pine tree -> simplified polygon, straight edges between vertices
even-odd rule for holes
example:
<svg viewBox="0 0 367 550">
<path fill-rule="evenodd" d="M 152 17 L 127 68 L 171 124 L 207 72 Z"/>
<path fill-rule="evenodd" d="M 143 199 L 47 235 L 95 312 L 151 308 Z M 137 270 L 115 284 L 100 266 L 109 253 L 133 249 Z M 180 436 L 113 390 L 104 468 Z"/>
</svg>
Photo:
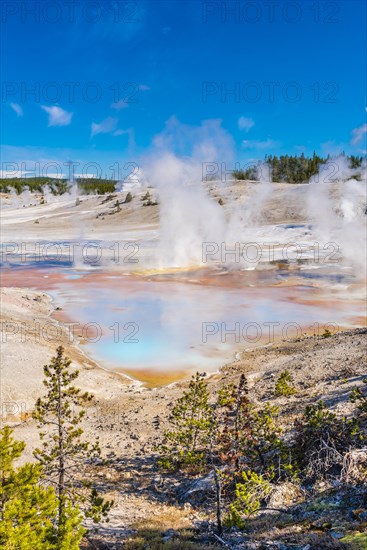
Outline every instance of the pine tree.
<svg viewBox="0 0 367 550">
<path fill-rule="evenodd" d="M 90 517 L 97 523 L 102 516 L 106 516 L 113 502 L 105 501 L 100 497 L 90 481 L 86 481 L 87 477 L 87 464 L 100 457 L 100 450 L 98 444 L 98 440 L 92 444 L 82 439 L 83 431 L 80 424 L 86 412 L 85 407 L 92 399 L 91 395 L 76 388 L 73 384 L 79 373 L 70 369 L 71 362 L 64 354 L 64 348 L 60 346 L 50 364 L 44 367 L 44 384 L 47 390 L 45 397 L 37 400 L 33 416 L 37 421 L 43 447 L 35 450 L 34 455 L 41 464 L 46 479 L 55 486 L 58 504 L 57 524 L 59 541 L 63 539 L 73 525 L 78 532 L 80 520 L 80 509 L 85 517 Z"/>
<path fill-rule="evenodd" d="M 164 441 L 160 449 L 161 457 L 159 462 L 161 466 L 169 469 L 173 469 L 181 467 L 188 467 L 194 471 L 201 470 L 207 465 L 210 454 L 210 432 L 213 428 L 213 411 L 209 401 L 209 395 L 207 389 L 207 385 L 200 374 L 196 373 L 192 378 L 190 382 L 188 391 L 184 392 L 183 396 L 179 398 L 172 410 L 169 419 L 173 429 L 165 432 Z"/>
<path fill-rule="evenodd" d="M 244 469 L 267 475 L 269 479 L 285 477 L 292 473 L 289 463 L 289 459 L 280 437 L 282 431 L 277 424 L 278 409 L 268 403 L 260 409 L 254 407 L 249 398 L 246 377 L 242 374 L 238 386 L 230 385 L 219 391 L 217 405 L 217 425 L 218 459 L 227 473 L 224 491 L 229 495 L 233 490 Z"/>
<path fill-rule="evenodd" d="M 218 535 L 222 534 L 222 517 L 225 506 L 223 496 L 228 498 L 228 493 L 233 493 L 240 466 L 240 454 L 241 438 L 245 434 L 250 412 L 250 403 L 248 397 L 247 381 L 244 375 L 241 375 L 238 387 L 232 384 L 226 386 L 219 390 L 214 409 L 214 417 L 212 427 L 210 431 L 211 443 L 211 461 L 216 503 L 216 514 Z"/>
<path fill-rule="evenodd" d="M 0 547 L 9 550 L 56 550 L 57 548 L 53 522 L 55 521 L 57 512 L 57 499 L 53 487 L 46 488 L 40 485 L 41 469 L 40 465 L 27 463 L 17 469 L 14 468 L 14 461 L 20 457 L 26 445 L 13 439 L 11 429 L 6 425 L 0 432 Z M 65 549 L 79 548 L 79 544 L 75 547 L 65 546 Z M 69 537 L 71 533 L 66 533 Z"/>
<path fill-rule="evenodd" d="M 225 522 L 231 525 L 242 521 L 239 515 L 249 513 L 257 509 L 267 494 L 270 483 L 293 474 L 286 448 L 280 438 L 281 430 L 277 425 L 277 409 L 268 403 L 259 410 L 250 401 L 246 377 L 241 375 L 238 385 L 230 384 L 220 389 L 214 403 L 210 405 L 207 385 L 198 373 L 192 378 L 188 390 L 176 401 L 169 418 L 172 429 L 166 432 L 163 444 L 158 447 L 161 455 L 159 462 L 161 466 L 171 470 L 179 469 L 199 473 L 212 471 L 218 534 L 222 532 L 222 516 L 226 508 L 230 512 Z"/>
<path fill-rule="evenodd" d="M 218 415 L 217 422 L 219 428 L 218 433 L 218 445 L 221 461 L 228 464 L 232 464 L 236 472 L 240 467 L 241 450 L 245 439 L 246 442 L 250 440 L 252 427 L 251 422 L 252 416 L 252 408 L 248 396 L 248 389 L 246 377 L 241 375 L 238 386 L 232 385 L 225 386 L 223 389 L 219 390 L 216 410 Z"/>
</svg>

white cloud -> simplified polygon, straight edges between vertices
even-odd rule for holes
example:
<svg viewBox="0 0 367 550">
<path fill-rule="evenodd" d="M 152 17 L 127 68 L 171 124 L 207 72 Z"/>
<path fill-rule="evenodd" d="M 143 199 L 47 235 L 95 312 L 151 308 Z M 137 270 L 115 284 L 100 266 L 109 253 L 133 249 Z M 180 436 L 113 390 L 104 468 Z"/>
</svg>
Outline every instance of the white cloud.
<svg viewBox="0 0 367 550">
<path fill-rule="evenodd" d="M 101 133 L 111 133 L 115 131 L 118 123 L 118 119 L 113 117 L 108 117 L 101 122 L 99 123 L 92 123 L 91 128 L 91 137 Z"/>
<path fill-rule="evenodd" d="M 18 116 L 23 116 L 24 112 L 23 113 L 23 108 L 17 103 L 10 102 L 10 106 Z"/>
<path fill-rule="evenodd" d="M 70 124 L 74 112 L 69 112 L 57 106 L 50 106 L 52 107 L 42 105 L 41 107 L 44 111 L 48 113 L 49 117 L 48 122 L 48 126 L 66 126 Z"/>
<path fill-rule="evenodd" d="M 251 118 L 249 118 L 241 116 L 238 121 L 238 125 L 240 129 L 246 131 L 244 132 L 248 132 L 255 124 L 254 120 Z"/>
<path fill-rule="evenodd" d="M 367 123 L 366 123 L 361 126 L 352 130 L 352 135 L 351 144 L 355 145 L 362 141 L 364 136 L 367 132 Z"/>
<path fill-rule="evenodd" d="M 243 140 L 242 145 L 243 148 L 248 149 L 257 149 L 261 150 L 268 149 L 272 149 L 279 146 L 280 144 L 279 142 L 269 139 L 263 141 L 257 140 Z"/>
<path fill-rule="evenodd" d="M 10 178 L 21 177 L 25 177 L 25 174 L 23 170 L 0 170 L 0 177 L 3 178 Z"/>
<path fill-rule="evenodd" d="M 117 102 L 112 103 L 111 106 L 113 109 L 120 110 L 128 107 L 128 102 L 123 99 L 122 99 Z"/>
<path fill-rule="evenodd" d="M 115 137 L 125 135 L 129 136 L 128 137 L 128 147 L 131 148 L 135 146 L 135 139 L 134 130 L 131 128 L 124 130 L 122 129 L 118 129 L 116 130 L 111 134 Z"/>
</svg>

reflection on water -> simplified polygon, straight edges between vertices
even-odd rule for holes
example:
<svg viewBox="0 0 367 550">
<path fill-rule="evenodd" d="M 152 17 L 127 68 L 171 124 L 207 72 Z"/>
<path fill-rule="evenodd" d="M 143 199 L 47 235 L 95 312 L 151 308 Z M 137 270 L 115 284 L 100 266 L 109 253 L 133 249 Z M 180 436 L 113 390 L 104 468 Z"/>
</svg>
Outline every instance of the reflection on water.
<svg viewBox="0 0 367 550">
<path fill-rule="evenodd" d="M 233 357 L 235 351 L 271 342 L 279 336 L 286 339 L 302 335 L 304 327 L 314 326 L 314 332 L 323 332 L 325 324 L 332 323 L 345 326 L 351 316 L 363 315 L 363 303 L 346 292 L 351 274 L 347 271 L 336 273 L 325 268 L 314 270 L 304 265 L 290 271 L 287 267 L 245 271 L 207 268 L 181 272 L 135 275 L 99 269 L 70 269 L 62 263 L 45 262 L 42 266 L 38 262 L 36 270 L 31 262 L 25 270 L 21 264 L 3 270 L 3 285 L 22 286 L 49 291 L 55 300 L 55 305 L 62 307 L 62 321 L 69 323 L 73 322 L 79 325 L 68 325 L 70 332 L 80 337 L 86 351 L 104 367 L 124 372 L 136 378 L 153 384 L 159 380 L 171 381 L 194 369 L 212 371 Z"/>
</svg>

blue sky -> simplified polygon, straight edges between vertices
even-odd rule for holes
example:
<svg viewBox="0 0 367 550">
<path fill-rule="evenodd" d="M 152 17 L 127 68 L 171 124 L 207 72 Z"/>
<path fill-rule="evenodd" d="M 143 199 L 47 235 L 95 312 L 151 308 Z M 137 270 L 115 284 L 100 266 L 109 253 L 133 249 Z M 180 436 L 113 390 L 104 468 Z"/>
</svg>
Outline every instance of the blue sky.
<svg viewBox="0 0 367 550">
<path fill-rule="evenodd" d="M 37 2 L 2 2 L 2 75 L 1 132 L 2 162 L 25 162 L 30 170 L 33 162 L 80 162 L 83 167 L 89 162 L 101 163 L 103 175 L 112 175 L 109 167 L 115 163 L 137 162 L 172 116 L 187 126 L 199 126 L 207 119 L 220 119 L 222 127 L 233 137 L 236 161 L 243 163 L 252 158 L 262 158 L 266 154 L 301 153 L 336 153 L 343 149 L 349 153 L 360 153 L 366 150 L 366 34 L 365 30 L 366 8 L 365 2 L 353 0 L 337 2 L 312 1 L 282 2 L 240 2 L 162 1 L 150 0 L 128 3 L 115 1 L 75 2 L 74 11 L 61 0 L 56 2 L 39 2 L 39 13 L 31 14 Z"/>
</svg>

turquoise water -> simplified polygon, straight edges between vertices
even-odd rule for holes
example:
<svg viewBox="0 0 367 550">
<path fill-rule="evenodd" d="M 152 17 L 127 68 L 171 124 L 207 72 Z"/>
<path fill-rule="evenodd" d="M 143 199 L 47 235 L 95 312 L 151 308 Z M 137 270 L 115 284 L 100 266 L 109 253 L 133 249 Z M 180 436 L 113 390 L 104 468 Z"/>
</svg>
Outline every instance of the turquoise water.
<svg viewBox="0 0 367 550">
<path fill-rule="evenodd" d="M 327 266 L 313 266 L 303 262 L 297 270 L 269 266 L 263 270 L 232 271 L 226 268 L 198 268 L 194 270 L 132 274 L 107 267 L 70 266 L 66 264 L 47 261 L 34 263 L 30 257 L 25 265 L 16 257 L 13 264 L 3 267 L 3 285 L 8 286 L 22 286 L 48 292 L 54 297 L 55 305 L 62 308 L 63 321 L 72 320 L 76 327 L 68 323 L 70 338 L 74 331 L 89 356 L 96 360 L 102 367 L 126 373 L 139 380 L 144 380 L 145 374 L 150 372 L 150 380 L 156 372 L 158 379 L 164 373 L 172 379 L 193 370 L 215 371 L 226 362 L 232 360 L 238 351 L 272 343 L 277 339 L 289 339 L 302 336 L 305 328 L 312 326 L 311 333 L 323 334 L 326 324 L 332 332 L 340 326 L 353 326 L 364 313 L 364 303 L 359 290 L 351 291 L 355 282 L 350 271 Z"/>
<path fill-rule="evenodd" d="M 315 324 L 315 333 L 323 332 L 326 324 L 334 331 L 337 323 L 345 323 L 346 317 L 345 309 L 336 307 L 335 301 L 328 306 L 311 300 L 313 289 L 309 287 L 283 287 L 275 286 L 257 287 L 245 286 L 238 288 L 225 287 L 205 281 L 205 284 L 182 282 L 170 279 L 159 281 L 104 274 L 87 274 L 80 283 L 80 279 L 69 278 L 60 284 L 52 291 L 57 305 L 61 305 L 66 313 L 80 324 L 86 351 L 104 367 L 135 373 L 139 379 L 139 371 L 152 371 L 172 373 L 176 371 L 202 369 L 214 371 L 226 361 L 231 359 L 236 351 L 270 343 L 280 336 L 286 339 L 302 335 L 302 327 Z M 348 315 L 359 312 L 349 307 Z"/>
</svg>

